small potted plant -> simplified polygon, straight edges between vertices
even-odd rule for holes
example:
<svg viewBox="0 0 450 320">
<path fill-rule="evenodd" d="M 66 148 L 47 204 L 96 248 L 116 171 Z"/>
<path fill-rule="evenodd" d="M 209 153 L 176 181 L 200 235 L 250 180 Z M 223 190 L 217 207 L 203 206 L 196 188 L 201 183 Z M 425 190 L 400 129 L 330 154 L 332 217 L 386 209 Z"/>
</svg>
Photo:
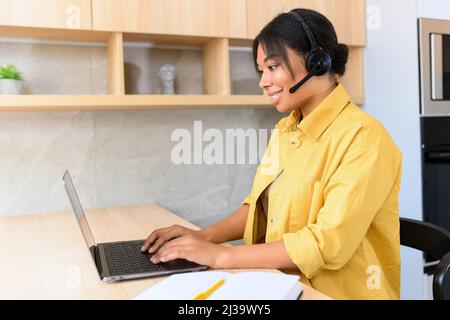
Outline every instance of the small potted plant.
<svg viewBox="0 0 450 320">
<path fill-rule="evenodd" d="M 13 95 L 21 94 L 22 90 L 22 85 L 23 81 L 22 74 L 17 69 L 14 65 L 7 65 L 5 66 L 0 66 L 0 94 Z"/>
</svg>

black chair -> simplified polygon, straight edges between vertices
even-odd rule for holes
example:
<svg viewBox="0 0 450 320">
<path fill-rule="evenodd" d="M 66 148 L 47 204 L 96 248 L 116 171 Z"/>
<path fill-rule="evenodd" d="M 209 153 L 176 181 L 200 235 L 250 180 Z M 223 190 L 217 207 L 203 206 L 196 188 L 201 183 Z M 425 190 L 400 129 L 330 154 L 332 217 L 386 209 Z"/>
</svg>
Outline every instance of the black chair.
<svg viewBox="0 0 450 320">
<path fill-rule="evenodd" d="M 440 260 L 433 273 L 433 300 L 450 300 L 450 232 L 443 228 L 430 223 L 406 218 L 400 218 L 400 241 L 401 245 L 416 249 L 433 256 Z"/>
</svg>

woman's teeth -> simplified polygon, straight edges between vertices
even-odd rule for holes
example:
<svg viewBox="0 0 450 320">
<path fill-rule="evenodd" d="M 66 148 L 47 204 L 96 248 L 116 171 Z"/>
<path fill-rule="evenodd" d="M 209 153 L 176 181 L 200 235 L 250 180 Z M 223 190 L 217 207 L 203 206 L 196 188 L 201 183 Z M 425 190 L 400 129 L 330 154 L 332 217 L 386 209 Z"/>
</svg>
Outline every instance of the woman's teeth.
<svg viewBox="0 0 450 320">
<path fill-rule="evenodd" d="M 275 94 L 271 96 L 270 97 L 271 103 L 276 105 L 279 101 L 281 97 L 282 90 L 280 91 Z"/>
</svg>

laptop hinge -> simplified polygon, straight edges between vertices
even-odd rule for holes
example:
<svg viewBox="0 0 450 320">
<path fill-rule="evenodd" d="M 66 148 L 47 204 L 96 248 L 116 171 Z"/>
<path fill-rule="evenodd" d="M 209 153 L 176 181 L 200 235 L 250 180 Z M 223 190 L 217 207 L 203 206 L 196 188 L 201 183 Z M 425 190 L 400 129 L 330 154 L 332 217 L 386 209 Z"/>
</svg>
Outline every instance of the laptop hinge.
<svg viewBox="0 0 450 320">
<path fill-rule="evenodd" d="M 99 251 L 97 246 L 91 246 L 90 250 L 95 263 L 97 268 L 100 275 L 102 274 L 102 269 L 100 257 Z"/>
</svg>

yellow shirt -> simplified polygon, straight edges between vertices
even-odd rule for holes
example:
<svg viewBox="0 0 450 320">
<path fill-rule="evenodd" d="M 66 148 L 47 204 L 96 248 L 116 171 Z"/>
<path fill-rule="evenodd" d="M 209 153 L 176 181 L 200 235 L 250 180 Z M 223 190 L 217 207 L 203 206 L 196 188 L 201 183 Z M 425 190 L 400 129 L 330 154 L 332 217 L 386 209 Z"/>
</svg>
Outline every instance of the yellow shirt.
<svg viewBox="0 0 450 320">
<path fill-rule="evenodd" d="M 283 240 L 289 257 L 298 267 L 302 281 L 323 293 L 337 299 L 398 299 L 400 295 L 400 255 L 398 198 L 401 174 L 401 153 L 382 124 L 352 103 L 344 87 L 340 83 L 312 112 L 299 123 L 300 111 L 295 111 L 279 121 L 272 135 L 265 154 L 258 167 L 251 193 L 242 203 L 250 206 L 243 242 L 250 244 Z M 261 205 L 260 195 L 269 185 L 267 217 Z"/>
</svg>

